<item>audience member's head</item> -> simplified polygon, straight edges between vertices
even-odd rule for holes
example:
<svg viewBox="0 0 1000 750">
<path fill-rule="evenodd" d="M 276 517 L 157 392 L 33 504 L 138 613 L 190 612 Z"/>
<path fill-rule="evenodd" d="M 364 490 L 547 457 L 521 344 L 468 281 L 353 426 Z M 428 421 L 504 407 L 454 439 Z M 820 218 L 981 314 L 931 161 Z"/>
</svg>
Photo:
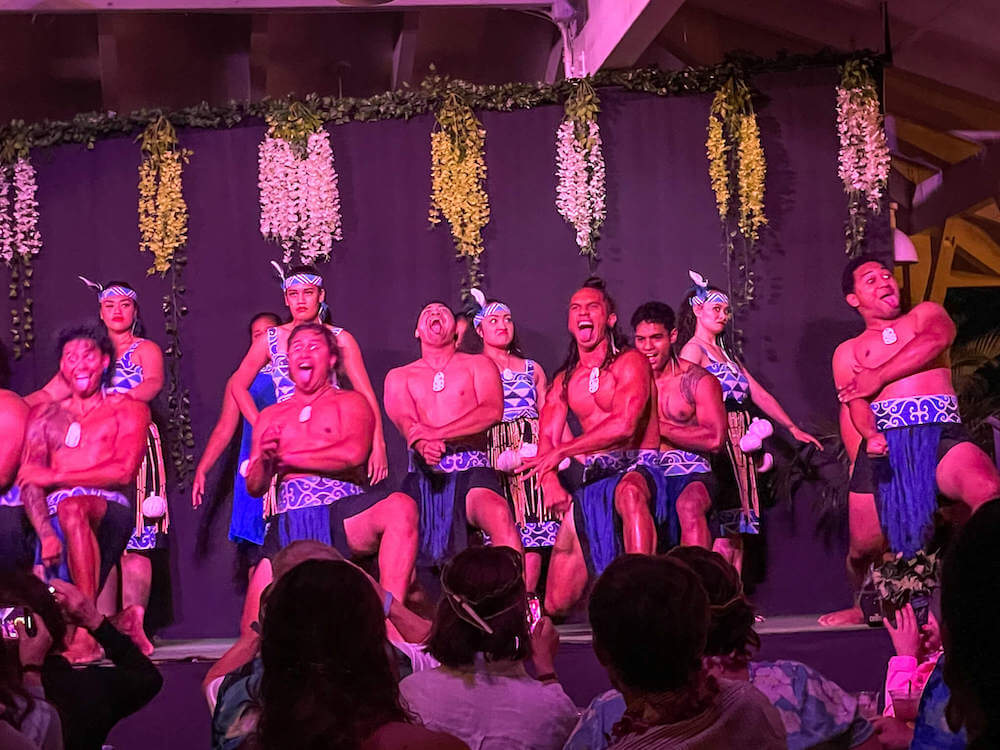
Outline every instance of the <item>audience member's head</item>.
<svg viewBox="0 0 1000 750">
<path fill-rule="evenodd" d="M 444 568 L 441 578 L 443 592 L 428 641 L 428 652 L 444 665 L 455 667 L 473 664 L 477 653 L 482 653 L 487 661 L 522 660 L 531 656 L 530 634 L 527 622 L 527 599 L 520 553 L 503 546 L 469 547 L 457 555 Z"/>
<path fill-rule="evenodd" d="M 292 542 L 277 552 L 271 561 L 273 580 L 276 581 L 282 577 L 289 571 L 298 565 L 309 560 L 343 561 L 343 556 L 334 547 L 319 541 L 308 539 L 303 539 Z"/>
<path fill-rule="evenodd" d="M 388 657 L 385 622 L 381 604 L 365 573 L 344 561 L 309 559 L 287 570 L 275 583 L 267 599 L 262 627 L 261 650 L 263 673 L 261 685 L 262 706 L 257 744 L 260 748 L 317 747 L 357 748 L 383 724 L 409 720 L 400 702 L 397 683 Z"/>
<path fill-rule="evenodd" d="M 745 596 L 739 572 L 718 553 L 696 546 L 680 546 L 669 552 L 668 557 L 682 561 L 696 573 L 705 589 L 709 600 L 710 621 L 704 656 L 718 658 L 724 668 L 740 668 L 745 667 L 752 653 L 760 648 L 760 639 L 755 630 L 755 609 Z"/>
<path fill-rule="evenodd" d="M 707 595 L 698 577 L 686 564 L 672 558 L 630 554 L 618 558 L 607 568 L 595 584 L 589 603 L 589 615 L 593 633 L 595 654 L 608 671 L 613 683 L 627 694 L 639 692 L 659 693 L 682 690 L 694 685 L 702 674 L 702 661 L 708 633 L 709 615 Z"/>
<path fill-rule="evenodd" d="M 1000 499 L 995 499 L 980 507 L 965 525 L 944 564 L 942 574 L 942 635 L 945 651 L 945 679 L 951 692 L 947 717 L 954 730 L 964 723 L 970 739 L 970 747 L 996 747 L 1000 740 L 1000 652 L 997 648 L 997 628 L 1000 621 L 1000 556 L 997 552 L 997 541 L 1000 537 Z"/>
</svg>

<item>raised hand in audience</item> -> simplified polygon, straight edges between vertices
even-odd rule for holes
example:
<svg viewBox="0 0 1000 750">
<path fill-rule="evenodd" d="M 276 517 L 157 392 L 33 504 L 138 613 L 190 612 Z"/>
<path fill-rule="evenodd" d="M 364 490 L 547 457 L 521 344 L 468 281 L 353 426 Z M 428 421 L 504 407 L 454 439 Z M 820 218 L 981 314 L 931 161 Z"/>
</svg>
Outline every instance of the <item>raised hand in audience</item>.
<svg viewBox="0 0 1000 750">
<path fill-rule="evenodd" d="M 918 658 L 921 651 L 921 630 L 918 625 L 913 607 L 909 603 L 897 611 L 894 624 L 887 618 L 882 618 L 890 637 L 897 655 Z"/>
</svg>

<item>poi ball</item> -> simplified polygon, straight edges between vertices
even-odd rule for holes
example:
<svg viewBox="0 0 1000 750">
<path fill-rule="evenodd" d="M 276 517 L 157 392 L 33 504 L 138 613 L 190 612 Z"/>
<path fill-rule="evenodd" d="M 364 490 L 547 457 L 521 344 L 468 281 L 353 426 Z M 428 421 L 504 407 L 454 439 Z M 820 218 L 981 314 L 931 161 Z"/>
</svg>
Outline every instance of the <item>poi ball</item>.
<svg viewBox="0 0 1000 750">
<path fill-rule="evenodd" d="M 748 431 L 740 440 L 739 445 L 741 449 L 744 453 L 753 453 L 760 450 L 762 447 L 762 441 L 760 437 L 752 431 Z"/>
<path fill-rule="evenodd" d="M 241 476 L 245 478 L 247 476 L 248 472 L 249 463 L 249 459 L 244 459 L 246 460 L 242 461 L 239 467 L 239 472 Z"/>
<path fill-rule="evenodd" d="M 759 436 L 761 440 L 771 437 L 774 433 L 774 429 L 772 423 L 768 420 L 759 418 L 755 418 L 751 423 L 749 430 Z"/>
<path fill-rule="evenodd" d="M 150 495 L 142 502 L 142 512 L 144 517 L 152 519 L 157 519 L 163 517 L 167 511 L 167 503 L 164 497 L 156 495 Z"/>
<path fill-rule="evenodd" d="M 532 458 L 538 455 L 538 445 L 534 443 L 523 443 L 520 449 L 520 454 L 522 458 Z"/>
<path fill-rule="evenodd" d="M 520 465 L 521 461 L 519 454 L 516 450 L 508 448 L 501 453 L 497 458 L 496 463 L 496 470 L 506 473 L 511 473 Z"/>
</svg>

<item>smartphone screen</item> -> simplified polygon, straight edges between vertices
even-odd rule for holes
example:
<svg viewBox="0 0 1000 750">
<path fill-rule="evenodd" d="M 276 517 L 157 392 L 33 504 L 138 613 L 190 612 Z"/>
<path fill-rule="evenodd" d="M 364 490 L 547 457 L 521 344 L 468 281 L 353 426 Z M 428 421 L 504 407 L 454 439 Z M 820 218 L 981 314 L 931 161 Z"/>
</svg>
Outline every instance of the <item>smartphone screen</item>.
<svg viewBox="0 0 1000 750">
<path fill-rule="evenodd" d="M 17 623 L 22 623 L 26 631 L 29 635 L 33 635 L 36 631 L 33 618 L 31 612 L 22 606 L 8 605 L 0 605 L 0 630 L 2 630 L 2 637 L 6 640 L 17 640 L 19 636 L 16 627 Z"/>
<path fill-rule="evenodd" d="M 529 631 L 532 631 L 542 617 L 542 610 L 541 603 L 537 595 L 531 593 L 528 597 L 527 621 L 529 626 Z"/>
</svg>

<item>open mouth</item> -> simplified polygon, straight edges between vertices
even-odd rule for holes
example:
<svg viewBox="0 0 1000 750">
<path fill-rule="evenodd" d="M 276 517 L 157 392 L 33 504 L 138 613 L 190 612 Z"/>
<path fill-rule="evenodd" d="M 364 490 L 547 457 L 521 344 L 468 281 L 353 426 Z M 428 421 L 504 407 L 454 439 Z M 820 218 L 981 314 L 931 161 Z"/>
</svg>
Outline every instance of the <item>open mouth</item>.
<svg viewBox="0 0 1000 750">
<path fill-rule="evenodd" d="M 74 377 L 74 382 L 79 389 L 84 389 L 89 385 L 90 381 L 90 376 L 81 374 Z"/>
<path fill-rule="evenodd" d="M 428 326 L 431 331 L 435 333 L 441 333 L 443 326 L 442 321 L 438 319 L 433 319 L 429 322 Z"/>
<path fill-rule="evenodd" d="M 896 308 L 899 304 L 899 295 L 895 292 L 889 291 L 881 295 L 880 299 L 891 307 Z"/>
</svg>

